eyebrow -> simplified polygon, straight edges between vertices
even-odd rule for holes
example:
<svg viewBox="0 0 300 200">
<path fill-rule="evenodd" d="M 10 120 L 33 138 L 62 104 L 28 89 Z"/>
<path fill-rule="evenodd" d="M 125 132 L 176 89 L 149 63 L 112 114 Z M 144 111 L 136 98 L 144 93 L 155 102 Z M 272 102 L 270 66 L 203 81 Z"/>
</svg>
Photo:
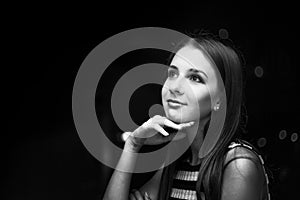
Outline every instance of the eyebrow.
<svg viewBox="0 0 300 200">
<path fill-rule="evenodd" d="M 195 73 L 201 73 L 207 78 L 208 78 L 207 74 L 204 72 L 200 70 L 193 68 L 191 68 L 187 71 Z M 172 65 L 171 65 L 168 67 L 176 70 L 178 70 L 178 68 L 176 66 Z"/>
</svg>

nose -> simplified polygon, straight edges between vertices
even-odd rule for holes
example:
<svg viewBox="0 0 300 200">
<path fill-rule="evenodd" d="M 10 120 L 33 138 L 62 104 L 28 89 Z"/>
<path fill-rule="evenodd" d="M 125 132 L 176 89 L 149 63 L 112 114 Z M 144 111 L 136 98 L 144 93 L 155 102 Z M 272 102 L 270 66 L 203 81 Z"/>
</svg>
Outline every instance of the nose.
<svg viewBox="0 0 300 200">
<path fill-rule="evenodd" d="M 183 80 L 182 78 L 178 77 L 178 78 L 170 82 L 169 87 L 169 89 L 170 93 L 177 96 L 178 95 L 182 95 L 184 93 L 183 86 L 184 85 Z"/>
</svg>

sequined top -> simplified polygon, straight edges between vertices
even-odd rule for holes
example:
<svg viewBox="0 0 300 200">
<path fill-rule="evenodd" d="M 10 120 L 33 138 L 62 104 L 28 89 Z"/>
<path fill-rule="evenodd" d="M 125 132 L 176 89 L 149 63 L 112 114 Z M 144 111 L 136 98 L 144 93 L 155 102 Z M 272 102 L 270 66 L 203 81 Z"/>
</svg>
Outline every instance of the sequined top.
<svg viewBox="0 0 300 200">
<path fill-rule="evenodd" d="M 181 162 L 180 164 L 176 166 L 175 173 L 174 173 L 172 189 L 170 195 L 170 200 L 183 199 L 195 200 L 197 199 L 196 194 L 196 185 L 198 177 L 200 164 L 195 166 L 191 166 L 188 162 Z"/>
<path fill-rule="evenodd" d="M 173 179 L 173 183 L 169 199 L 172 200 L 184 199 L 193 200 L 197 200 L 196 189 L 196 185 L 199 173 L 200 164 L 195 166 L 191 166 L 187 161 L 182 161 L 176 167 Z M 238 143 L 232 142 L 228 148 L 229 150 L 238 147 L 244 147 L 250 150 L 256 154 L 256 155 L 260 160 L 264 174 L 265 174 L 266 184 L 266 190 L 267 190 L 265 195 L 263 195 L 262 199 L 267 200 L 271 200 L 268 187 L 269 181 L 268 176 L 265 170 L 264 163 L 264 162 L 261 156 L 250 146 L 242 143 Z M 203 193 L 199 194 L 201 195 L 202 199 L 205 199 Z"/>
</svg>

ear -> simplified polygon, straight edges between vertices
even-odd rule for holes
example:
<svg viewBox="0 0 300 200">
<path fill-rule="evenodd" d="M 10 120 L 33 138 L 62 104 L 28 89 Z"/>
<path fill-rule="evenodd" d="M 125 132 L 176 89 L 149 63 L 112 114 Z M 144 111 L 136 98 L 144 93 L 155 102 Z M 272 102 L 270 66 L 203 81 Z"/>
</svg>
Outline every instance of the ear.
<svg viewBox="0 0 300 200">
<path fill-rule="evenodd" d="M 220 99 L 218 98 L 215 102 L 213 108 L 214 112 L 215 111 L 219 110 L 221 103 Z"/>
<path fill-rule="evenodd" d="M 215 111 L 219 110 L 221 107 L 221 106 L 225 107 L 224 106 L 226 107 L 226 105 L 223 105 L 223 103 L 226 104 L 226 94 L 225 89 L 219 92 L 218 93 L 215 97 L 213 102 L 212 109 Z"/>
</svg>

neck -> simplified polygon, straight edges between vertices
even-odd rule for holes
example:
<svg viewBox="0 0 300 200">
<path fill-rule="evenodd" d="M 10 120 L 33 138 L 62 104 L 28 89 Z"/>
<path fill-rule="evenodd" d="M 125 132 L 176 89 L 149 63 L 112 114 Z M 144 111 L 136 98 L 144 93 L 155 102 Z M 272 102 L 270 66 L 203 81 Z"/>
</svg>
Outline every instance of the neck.
<svg viewBox="0 0 300 200">
<path fill-rule="evenodd" d="M 188 136 L 190 136 L 189 139 L 193 140 L 191 144 L 191 151 L 192 155 L 189 161 L 188 162 L 192 165 L 196 165 L 200 164 L 200 160 L 198 155 L 203 142 L 204 136 L 203 138 L 204 132 L 204 128 L 207 122 L 208 122 L 208 118 L 202 120 L 197 122 L 192 126 L 186 129 L 185 131 Z M 194 138 L 195 139 L 191 138 L 195 133 L 196 132 L 197 132 Z"/>
</svg>

